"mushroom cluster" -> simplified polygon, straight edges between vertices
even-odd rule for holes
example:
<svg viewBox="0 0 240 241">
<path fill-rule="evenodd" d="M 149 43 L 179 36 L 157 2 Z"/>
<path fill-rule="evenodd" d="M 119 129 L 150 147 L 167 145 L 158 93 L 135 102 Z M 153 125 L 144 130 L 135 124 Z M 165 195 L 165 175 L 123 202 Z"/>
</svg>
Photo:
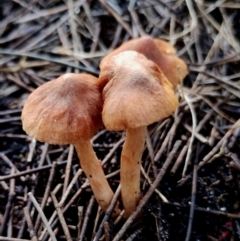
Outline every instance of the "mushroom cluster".
<svg viewBox="0 0 240 241">
<path fill-rule="evenodd" d="M 146 36 L 138 39 L 128 41 L 104 57 L 100 64 L 100 74 L 99 79 L 88 74 L 66 74 L 44 84 L 31 93 L 24 106 L 22 113 L 23 128 L 29 136 L 43 142 L 47 142 L 51 144 L 74 144 L 80 160 L 80 164 L 88 179 L 95 197 L 101 208 L 106 211 L 113 196 L 113 192 L 105 176 L 101 165 L 91 145 L 90 139 L 103 124 L 109 131 L 119 131 L 126 130 L 126 136 L 121 155 L 120 180 L 122 200 L 126 219 L 133 212 L 140 199 L 140 166 L 142 154 L 144 149 L 146 129 L 149 124 L 160 120 L 172 114 L 178 105 L 178 101 L 174 93 L 174 87 L 187 75 L 187 67 L 183 60 L 175 56 L 175 50 L 168 42 Z M 117 216 L 120 212 L 117 204 L 112 215 Z"/>
</svg>

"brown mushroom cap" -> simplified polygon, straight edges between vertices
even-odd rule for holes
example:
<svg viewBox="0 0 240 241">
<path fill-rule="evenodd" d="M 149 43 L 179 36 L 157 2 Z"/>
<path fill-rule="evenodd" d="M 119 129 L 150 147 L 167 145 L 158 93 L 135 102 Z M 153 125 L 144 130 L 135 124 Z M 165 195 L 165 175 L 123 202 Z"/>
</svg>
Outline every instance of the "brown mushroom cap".
<svg viewBox="0 0 240 241">
<path fill-rule="evenodd" d="M 124 51 L 135 51 L 142 54 L 150 60 L 151 60 L 160 67 L 163 73 L 170 82 L 175 86 L 186 76 L 188 71 L 187 66 L 183 60 L 175 56 L 171 55 L 167 55 L 159 51 L 159 46 L 157 46 L 153 38 L 148 36 L 147 36 L 131 40 L 124 43 L 119 47 L 107 55 L 103 58 L 100 64 L 100 68 L 101 70 L 105 68 L 109 61 L 108 61 L 111 57 L 116 55 Z M 100 82 L 99 85 L 102 88 L 105 83 Z"/>
<path fill-rule="evenodd" d="M 40 141 L 52 144 L 72 144 L 76 143 L 80 140 L 86 140 L 92 137 L 102 125 L 101 117 L 102 105 L 101 95 L 96 85 L 97 78 L 87 74 L 65 74 L 54 80 L 48 82 L 39 87 L 29 95 L 22 112 L 22 117 L 23 128 L 28 135 Z"/>
<path fill-rule="evenodd" d="M 173 90 L 171 83 L 167 80 L 158 66 L 141 54 L 134 51 L 125 51 L 111 58 L 111 64 L 108 68 L 108 77 L 106 72 L 105 78 L 109 78 L 108 82 L 103 90 L 103 98 L 104 102 L 102 116 L 104 124 L 108 130 L 113 130 L 117 131 L 129 128 L 136 128 L 142 126 L 146 126 L 170 115 L 176 109 L 178 102 Z"/>
<path fill-rule="evenodd" d="M 153 40 L 160 52 L 167 55 L 175 55 L 176 53 L 176 49 L 169 43 L 161 39 L 157 38 L 153 38 Z"/>
</svg>

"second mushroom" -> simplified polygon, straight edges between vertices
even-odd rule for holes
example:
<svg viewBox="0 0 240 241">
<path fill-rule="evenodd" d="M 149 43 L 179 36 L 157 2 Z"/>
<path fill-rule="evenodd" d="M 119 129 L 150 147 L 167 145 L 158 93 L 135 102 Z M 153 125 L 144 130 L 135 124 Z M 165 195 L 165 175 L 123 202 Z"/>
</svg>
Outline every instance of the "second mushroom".
<svg viewBox="0 0 240 241">
<path fill-rule="evenodd" d="M 120 173 L 121 193 L 125 214 L 125 218 L 131 215 L 139 201 L 140 197 L 140 164 L 145 142 L 146 129 L 148 125 L 167 117 L 174 112 L 178 104 L 178 100 L 175 96 L 172 85 L 166 78 L 158 66 L 143 55 L 133 51 L 125 51 L 108 59 L 101 67 L 101 71 L 99 79 L 99 85 L 104 86 L 103 91 L 103 107 L 102 116 L 104 125 L 108 130 L 117 131 L 126 130 L 126 139 L 122 149 Z"/>
<path fill-rule="evenodd" d="M 87 74 L 76 74 L 71 73 L 60 76 L 56 79 L 43 84 L 30 94 L 24 106 L 22 113 L 22 118 L 23 128 L 28 135 L 40 141 L 52 144 L 74 144 L 80 161 L 81 167 L 84 171 L 92 188 L 92 190 L 101 208 L 106 211 L 113 197 L 113 193 L 104 174 L 101 163 L 98 159 L 92 147 L 90 140 L 102 125 L 101 113 L 102 109 L 102 98 L 97 86 L 97 78 Z M 115 216 L 121 212 L 116 206 L 113 216 Z"/>
</svg>

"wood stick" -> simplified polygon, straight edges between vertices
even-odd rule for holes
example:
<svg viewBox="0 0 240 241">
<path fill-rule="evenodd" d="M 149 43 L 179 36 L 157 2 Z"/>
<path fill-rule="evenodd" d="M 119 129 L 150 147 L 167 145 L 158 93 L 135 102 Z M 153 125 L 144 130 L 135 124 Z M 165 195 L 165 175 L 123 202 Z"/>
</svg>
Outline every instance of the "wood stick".
<svg viewBox="0 0 240 241">
<path fill-rule="evenodd" d="M 81 231 L 80 235 L 78 239 L 80 241 L 84 240 L 84 236 L 87 228 L 88 222 L 90 218 L 90 215 L 92 211 L 93 205 L 95 201 L 95 197 L 93 196 L 92 196 L 89 202 L 85 215 Z"/>
<path fill-rule="evenodd" d="M 108 220 L 111 216 L 114 208 L 117 202 L 118 197 L 120 193 L 121 187 L 120 185 L 119 185 L 114 195 L 110 205 L 105 213 L 105 215 L 103 219 L 95 236 L 93 240 L 94 241 L 98 241 L 100 238 L 101 237 L 104 226 L 104 223 L 108 221 Z"/>
<path fill-rule="evenodd" d="M 57 200 L 53 192 L 51 192 L 51 196 L 54 206 L 56 209 L 58 216 L 59 219 L 65 235 L 66 236 L 66 240 L 68 241 L 72 241 L 72 238 L 70 233 L 66 222 L 61 209 Z"/>
<path fill-rule="evenodd" d="M 32 241 L 38 241 L 38 239 L 36 235 L 36 234 L 32 221 L 29 211 L 29 208 L 28 207 L 24 207 L 24 213 L 27 225 L 28 225 L 29 233 Z"/>
<path fill-rule="evenodd" d="M 50 236 L 53 241 L 57 241 L 57 240 L 54 233 L 53 232 L 53 231 L 50 226 L 47 219 L 46 218 L 46 217 L 43 212 L 41 208 L 34 197 L 30 191 L 28 194 L 28 195 L 31 200 L 33 203 L 35 207 L 40 214 L 40 216 L 44 224 L 48 231 Z"/>
<path fill-rule="evenodd" d="M 4 176 L 0 176 L 0 181 L 8 180 L 12 178 L 18 178 L 22 176 L 30 174 L 35 173 L 46 170 L 52 168 L 52 164 L 48 164 L 50 165 L 46 165 L 41 167 L 35 168 L 17 173 L 12 174 Z M 65 161 L 61 162 L 56 162 L 57 164 L 57 166 L 59 166 L 63 165 L 67 163 L 68 162 Z"/>
<path fill-rule="evenodd" d="M 10 181 L 10 187 L 8 197 L 8 202 L 7 202 L 4 214 L 2 223 L 0 229 L 0 236 L 3 235 L 4 232 L 6 228 L 7 223 L 9 219 L 9 217 L 12 207 L 13 201 L 15 197 L 15 181 L 16 180 L 12 179 Z M 15 170 L 13 167 L 11 170 L 11 175 L 13 175 L 15 171 Z"/>
<path fill-rule="evenodd" d="M 41 209 L 44 210 L 47 200 L 48 199 L 52 184 L 53 179 L 55 175 L 56 167 L 57 166 L 56 162 L 53 162 L 51 171 L 49 177 L 47 185 L 45 189 L 44 195 L 40 206 L 41 206 Z M 35 229 L 37 233 L 40 226 L 40 222 L 41 220 L 40 218 L 40 214 L 38 214 L 35 224 L 34 229 Z"/>
<path fill-rule="evenodd" d="M 74 150 L 74 146 L 72 145 L 70 145 L 69 150 L 67 161 L 67 163 L 65 171 L 65 175 L 63 189 L 63 194 L 64 194 L 66 190 L 69 183 L 70 174 L 71 170 L 72 162 Z"/>
</svg>

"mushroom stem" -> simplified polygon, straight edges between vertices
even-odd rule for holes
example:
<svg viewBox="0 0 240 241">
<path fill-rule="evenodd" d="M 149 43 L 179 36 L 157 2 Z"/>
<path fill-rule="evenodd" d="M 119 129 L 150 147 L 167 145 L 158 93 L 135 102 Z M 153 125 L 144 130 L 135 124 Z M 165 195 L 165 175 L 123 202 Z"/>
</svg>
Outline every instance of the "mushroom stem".
<svg viewBox="0 0 240 241">
<path fill-rule="evenodd" d="M 101 163 L 98 159 L 93 149 L 90 141 L 82 141 L 76 144 L 75 145 L 75 146 L 78 156 L 80 160 L 81 167 L 85 173 L 88 179 L 93 192 L 96 199 L 99 205 L 102 209 L 104 211 L 106 211 L 109 206 L 114 194 L 108 183 L 108 182 L 104 174 Z M 114 211 L 113 216 L 119 215 L 120 211 L 117 206 Z"/>
<path fill-rule="evenodd" d="M 135 128 L 128 128 L 126 131 L 126 139 L 122 149 L 121 160 L 120 176 L 121 180 L 121 190 L 122 200 L 124 208 L 124 217 L 126 218 L 130 216 L 135 209 L 139 201 L 141 192 L 140 191 L 140 167 L 142 154 L 144 149 L 146 130 L 146 126 Z"/>
</svg>

